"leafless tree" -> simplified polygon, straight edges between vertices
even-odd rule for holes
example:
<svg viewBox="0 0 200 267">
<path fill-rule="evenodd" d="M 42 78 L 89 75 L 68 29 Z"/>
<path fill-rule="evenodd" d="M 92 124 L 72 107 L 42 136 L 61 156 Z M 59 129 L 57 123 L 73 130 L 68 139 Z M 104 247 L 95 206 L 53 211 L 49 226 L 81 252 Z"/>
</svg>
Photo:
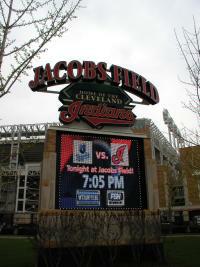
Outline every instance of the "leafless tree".
<svg viewBox="0 0 200 267">
<path fill-rule="evenodd" d="M 194 16 L 193 19 L 193 31 L 191 32 L 183 27 L 182 30 L 182 34 L 183 42 L 175 30 L 175 36 L 181 53 L 184 59 L 189 76 L 189 79 L 185 81 L 181 81 L 187 86 L 188 102 L 183 105 L 196 115 L 197 121 L 197 129 L 193 130 L 185 128 L 184 131 L 186 138 L 187 142 L 192 145 L 200 145 L 200 29 L 197 25 Z"/>
<path fill-rule="evenodd" d="M 197 199 L 198 201 L 198 197 L 200 178 L 200 146 L 193 146 L 189 148 L 186 148 L 188 147 L 181 149 L 180 157 L 180 161 L 182 166 L 183 173 L 185 177 L 187 182 L 189 203 L 193 202 L 192 198 L 193 199 Z M 192 184 L 192 188 L 191 186 Z"/>
<path fill-rule="evenodd" d="M 165 195 L 166 205 L 165 203 L 166 210 L 162 210 L 161 218 L 162 222 L 168 222 L 169 224 L 169 228 L 164 230 L 170 231 L 168 232 L 172 233 L 173 231 L 174 217 L 174 207 L 177 206 L 184 205 L 184 198 L 185 178 L 182 163 L 180 160 L 176 165 L 166 164 L 163 174 L 164 178 Z"/>
<path fill-rule="evenodd" d="M 2 0 L 0 3 L 0 98 L 10 91 L 16 81 L 18 81 L 22 75 L 27 75 L 27 70 L 31 68 L 31 63 L 34 57 L 39 57 L 46 49 L 46 44 L 56 37 L 61 37 L 67 30 L 67 25 L 75 16 L 75 12 L 80 6 L 81 0 L 62 0 L 58 1 L 54 0 L 20 0 L 16 1 L 12 0 Z"/>
</svg>

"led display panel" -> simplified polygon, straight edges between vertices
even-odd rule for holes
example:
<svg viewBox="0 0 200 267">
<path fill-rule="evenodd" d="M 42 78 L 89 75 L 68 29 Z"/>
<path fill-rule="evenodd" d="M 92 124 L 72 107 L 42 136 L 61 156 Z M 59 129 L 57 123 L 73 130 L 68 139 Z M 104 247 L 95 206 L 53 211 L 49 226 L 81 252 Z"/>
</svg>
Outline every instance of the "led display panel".
<svg viewBox="0 0 200 267">
<path fill-rule="evenodd" d="M 63 132 L 57 131 L 57 166 L 56 189 L 56 208 L 61 209 L 142 209 L 147 208 L 144 163 L 144 158 L 143 139 L 139 138 L 104 135 L 100 135 L 85 133 Z"/>
</svg>

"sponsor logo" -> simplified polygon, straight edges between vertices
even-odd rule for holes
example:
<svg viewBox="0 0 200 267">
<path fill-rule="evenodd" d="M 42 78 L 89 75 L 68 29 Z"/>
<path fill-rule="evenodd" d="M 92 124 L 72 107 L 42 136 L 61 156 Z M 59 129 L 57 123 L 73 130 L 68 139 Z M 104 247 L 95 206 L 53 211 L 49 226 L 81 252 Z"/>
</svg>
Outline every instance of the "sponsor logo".
<svg viewBox="0 0 200 267">
<path fill-rule="evenodd" d="M 79 206 L 100 206 L 100 191 L 98 190 L 82 190 L 78 189 L 77 191 L 76 189 L 76 205 Z"/>
<path fill-rule="evenodd" d="M 124 192 L 125 191 L 119 190 L 108 190 L 107 193 L 107 205 L 110 206 L 123 206 L 125 205 Z"/>
</svg>

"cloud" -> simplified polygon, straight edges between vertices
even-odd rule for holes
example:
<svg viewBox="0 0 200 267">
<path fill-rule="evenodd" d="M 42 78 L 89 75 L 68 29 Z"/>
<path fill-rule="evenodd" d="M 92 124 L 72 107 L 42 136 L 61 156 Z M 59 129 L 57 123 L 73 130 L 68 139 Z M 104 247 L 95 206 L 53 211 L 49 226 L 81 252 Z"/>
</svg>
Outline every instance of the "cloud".
<svg viewBox="0 0 200 267">
<path fill-rule="evenodd" d="M 182 25 L 190 30 L 192 27 L 192 16 L 195 15 L 199 23 L 200 2 L 196 0 L 185 1 L 179 0 L 170 0 L 166 1 L 156 0 L 127 0 L 123 1 L 119 0 L 102 0 L 100 1 L 86 0 L 82 2 L 86 7 L 78 11 L 78 18 L 70 23 L 69 31 L 60 39 L 51 42 L 48 46 L 48 51 L 38 60 L 34 60 L 34 66 L 44 65 L 48 62 L 54 64 L 60 60 L 64 60 L 69 61 L 73 59 L 82 60 L 105 61 L 110 65 L 113 63 L 130 69 L 142 75 L 156 85 L 160 94 L 161 102 L 156 106 L 146 107 L 142 106 L 135 109 L 138 117 L 146 117 L 150 118 L 157 123 L 160 128 L 164 130 L 164 125 L 162 121 L 162 108 L 168 108 L 171 115 L 179 127 L 184 124 L 189 127 L 193 127 L 191 120 L 191 114 L 182 108 L 182 102 L 187 98 L 184 90 L 185 86 L 178 81 L 178 75 L 187 80 L 187 72 L 183 61 L 178 50 L 173 31 L 175 27 L 179 33 Z M 26 78 L 23 83 L 19 84 L 13 89 L 12 93 L 0 100 L 1 118 L 3 124 L 42 122 L 58 121 L 58 108 L 60 104 L 56 95 L 50 95 L 38 93 L 33 93 L 28 87 Z M 30 71 L 30 75 L 29 79 L 33 79 L 33 71 Z"/>
</svg>

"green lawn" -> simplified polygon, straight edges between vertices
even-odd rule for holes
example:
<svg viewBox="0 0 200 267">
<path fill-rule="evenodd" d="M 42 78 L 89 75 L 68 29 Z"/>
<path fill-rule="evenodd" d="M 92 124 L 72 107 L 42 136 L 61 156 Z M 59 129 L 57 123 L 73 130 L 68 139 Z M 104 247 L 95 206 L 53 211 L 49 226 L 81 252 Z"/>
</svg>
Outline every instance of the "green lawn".
<svg viewBox="0 0 200 267">
<path fill-rule="evenodd" d="M 151 263 L 145 263 L 138 266 L 145 267 L 151 266 L 156 267 L 200 267 L 200 236 L 186 236 L 184 237 L 165 237 L 164 242 L 165 252 L 167 260 L 167 264 Z M 24 239 L 14 238 L 0 238 L 0 267 L 34 267 L 35 259 L 35 255 L 32 243 L 32 241 L 28 239 Z M 134 264 L 130 265 L 131 264 L 123 264 L 123 267 L 135 266 Z"/>
<path fill-rule="evenodd" d="M 165 237 L 164 240 L 165 251 L 166 257 L 168 261 L 172 267 L 199 267 L 200 265 L 200 236 L 189 236 L 181 237 L 176 236 L 178 237 Z"/>
<path fill-rule="evenodd" d="M 23 239 L 15 238 L 17 239 L 9 238 L 0 238 L 0 266 L 3 267 L 34 267 L 34 256 L 35 258 L 32 242 L 28 239 Z"/>
</svg>

